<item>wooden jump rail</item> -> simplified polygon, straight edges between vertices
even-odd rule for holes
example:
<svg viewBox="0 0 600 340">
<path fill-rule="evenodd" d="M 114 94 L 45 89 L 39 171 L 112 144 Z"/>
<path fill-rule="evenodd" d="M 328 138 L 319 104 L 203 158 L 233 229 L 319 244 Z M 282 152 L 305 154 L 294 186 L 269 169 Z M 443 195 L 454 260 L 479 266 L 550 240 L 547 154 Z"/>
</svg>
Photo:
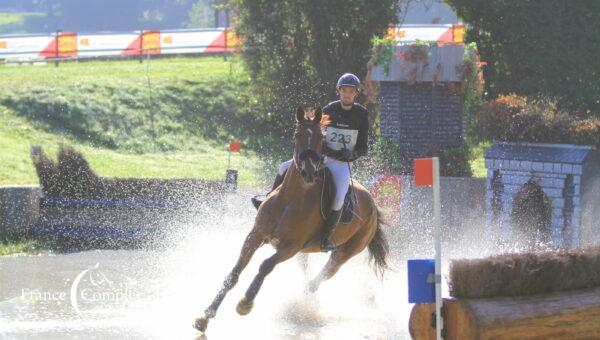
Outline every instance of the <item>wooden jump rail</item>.
<svg viewBox="0 0 600 340">
<path fill-rule="evenodd" d="M 443 300 L 443 339 L 600 339 L 600 246 L 542 252 L 495 255 L 484 259 L 451 260 L 449 280 L 450 294 L 454 297 Z M 435 304 L 424 303 L 415 305 L 411 312 L 409 323 L 409 331 L 413 339 L 436 339 Z"/>
<path fill-rule="evenodd" d="M 443 305 L 444 331 L 444 339 L 600 339 L 600 288 L 585 290 L 579 290 L 556 293 L 517 297 L 505 297 L 474 299 L 444 299 Z M 416 304 L 410 314 L 409 329 L 412 339 L 435 339 L 435 329 L 432 325 L 432 316 L 435 310 L 435 304 Z"/>
</svg>

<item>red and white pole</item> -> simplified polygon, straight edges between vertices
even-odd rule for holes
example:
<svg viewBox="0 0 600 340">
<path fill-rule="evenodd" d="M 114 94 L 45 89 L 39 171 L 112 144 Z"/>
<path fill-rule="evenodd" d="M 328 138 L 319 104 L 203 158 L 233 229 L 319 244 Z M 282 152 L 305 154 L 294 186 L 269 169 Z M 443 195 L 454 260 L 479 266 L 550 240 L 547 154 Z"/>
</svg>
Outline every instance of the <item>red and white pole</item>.
<svg viewBox="0 0 600 340">
<path fill-rule="evenodd" d="M 443 320 L 441 316 L 442 303 L 441 282 L 441 214 L 439 168 L 439 157 L 415 159 L 414 164 L 415 186 L 431 186 L 433 190 L 433 213 L 435 233 L 434 232 L 435 242 L 435 283 L 436 323 L 436 339 L 441 340 L 442 338 Z"/>
<path fill-rule="evenodd" d="M 433 170 L 433 185 L 432 183 L 433 195 L 434 224 L 435 232 L 435 278 L 436 300 L 436 339 L 442 339 L 443 320 L 441 316 L 442 301 L 441 282 L 441 213 L 440 192 L 439 169 L 439 158 L 435 156 L 432 160 Z"/>
</svg>

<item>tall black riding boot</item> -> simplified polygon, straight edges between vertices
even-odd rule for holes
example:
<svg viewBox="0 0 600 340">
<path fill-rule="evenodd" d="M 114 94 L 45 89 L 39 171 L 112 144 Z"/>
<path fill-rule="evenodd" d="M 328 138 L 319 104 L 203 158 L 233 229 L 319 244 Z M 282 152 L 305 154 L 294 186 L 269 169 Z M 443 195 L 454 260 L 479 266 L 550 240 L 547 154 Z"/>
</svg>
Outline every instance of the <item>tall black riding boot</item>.
<svg viewBox="0 0 600 340">
<path fill-rule="evenodd" d="M 331 210 L 327 218 L 322 232 L 323 234 L 321 244 L 321 252 L 335 251 L 337 247 L 334 242 L 331 241 L 330 238 L 335 228 L 339 222 L 341 217 L 342 209 L 338 210 Z"/>
<path fill-rule="evenodd" d="M 278 187 L 283 183 L 284 175 L 285 177 L 285 171 L 283 175 L 281 175 L 277 174 L 275 181 L 271 190 L 267 195 Z M 259 199 L 258 196 L 256 196 L 251 198 L 251 201 L 255 208 L 258 210 L 263 201 L 264 200 Z"/>
</svg>

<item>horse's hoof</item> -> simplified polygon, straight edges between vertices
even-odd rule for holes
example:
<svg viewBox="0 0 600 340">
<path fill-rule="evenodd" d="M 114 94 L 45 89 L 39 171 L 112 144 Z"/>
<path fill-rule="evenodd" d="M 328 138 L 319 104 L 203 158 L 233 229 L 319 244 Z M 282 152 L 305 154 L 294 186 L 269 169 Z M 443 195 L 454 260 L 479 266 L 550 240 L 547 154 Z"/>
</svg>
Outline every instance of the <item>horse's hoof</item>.
<svg viewBox="0 0 600 340">
<path fill-rule="evenodd" d="M 236 308 L 237 313 L 240 315 L 246 315 L 252 310 L 254 303 L 253 301 L 248 301 L 244 296 L 239 302 Z"/>
<path fill-rule="evenodd" d="M 193 325 L 194 328 L 203 333 L 206 331 L 208 325 L 209 319 L 205 317 L 201 317 L 196 319 L 194 324 Z"/>
</svg>

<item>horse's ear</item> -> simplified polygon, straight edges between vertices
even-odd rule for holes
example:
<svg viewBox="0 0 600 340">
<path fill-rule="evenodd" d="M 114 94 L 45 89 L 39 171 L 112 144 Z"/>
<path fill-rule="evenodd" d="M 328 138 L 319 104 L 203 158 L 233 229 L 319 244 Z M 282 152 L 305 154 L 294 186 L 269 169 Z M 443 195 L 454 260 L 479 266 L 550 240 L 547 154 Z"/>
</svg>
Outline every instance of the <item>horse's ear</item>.
<svg viewBox="0 0 600 340">
<path fill-rule="evenodd" d="M 301 122 L 305 120 L 305 114 L 304 110 L 302 106 L 299 106 L 296 112 L 296 120 L 297 122 Z"/>
<path fill-rule="evenodd" d="M 317 123 L 321 123 L 320 122 L 322 118 L 322 112 L 321 107 L 317 107 L 317 109 L 315 111 L 313 121 Z"/>
</svg>

